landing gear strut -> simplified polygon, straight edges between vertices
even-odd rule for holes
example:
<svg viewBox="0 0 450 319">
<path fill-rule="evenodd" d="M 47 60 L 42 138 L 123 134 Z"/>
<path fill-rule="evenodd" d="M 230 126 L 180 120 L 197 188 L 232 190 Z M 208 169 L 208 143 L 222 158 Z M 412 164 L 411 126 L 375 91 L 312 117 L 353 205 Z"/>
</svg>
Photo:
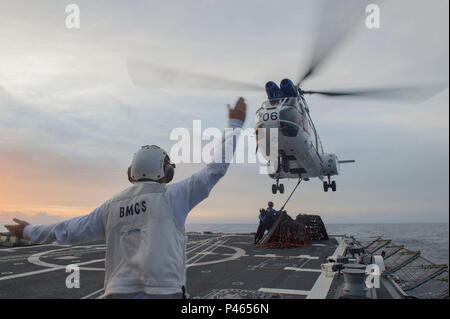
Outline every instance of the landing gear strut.
<svg viewBox="0 0 450 319">
<path fill-rule="evenodd" d="M 275 194 L 277 193 L 278 190 L 282 195 L 284 192 L 284 186 L 283 184 L 279 184 L 279 179 L 276 179 L 276 184 L 273 184 L 272 187 L 272 193 Z"/>
<path fill-rule="evenodd" d="M 280 151 L 279 153 L 278 160 L 277 174 L 279 174 L 282 170 L 286 173 L 288 173 L 290 169 L 290 164 L 288 159 L 284 151 Z M 285 189 L 283 184 L 279 184 L 279 178 L 276 179 L 276 184 L 272 184 L 272 194 L 276 194 L 278 190 L 281 193 L 279 194 L 283 194 Z"/>
<path fill-rule="evenodd" d="M 334 193 L 336 190 L 336 182 L 330 180 L 330 176 L 328 176 L 328 182 L 326 181 L 323 182 L 323 188 L 325 192 L 328 192 L 328 189 L 331 188 Z"/>
<path fill-rule="evenodd" d="M 290 169 L 290 164 L 289 160 L 284 151 L 279 151 L 278 162 L 277 170 L 276 173 L 280 173 L 282 171 L 285 173 L 289 173 Z"/>
</svg>

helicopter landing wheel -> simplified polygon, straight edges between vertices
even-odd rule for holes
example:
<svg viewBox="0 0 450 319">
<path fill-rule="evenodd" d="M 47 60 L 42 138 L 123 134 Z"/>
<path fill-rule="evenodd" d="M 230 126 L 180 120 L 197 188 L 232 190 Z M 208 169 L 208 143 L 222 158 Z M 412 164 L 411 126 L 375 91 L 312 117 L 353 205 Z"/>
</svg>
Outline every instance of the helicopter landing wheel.
<svg viewBox="0 0 450 319">
<path fill-rule="evenodd" d="M 333 192 L 336 192 L 337 186 L 336 187 L 336 182 L 334 181 L 329 182 L 325 181 L 323 183 L 323 188 L 325 192 L 329 192 L 328 191 L 330 187 Z"/>
<path fill-rule="evenodd" d="M 279 184 L 279 179 L 277 179 L 275 184 L 272 185 L 272 193 L 275 194 L 277 193 L 278 190 L 282 195 L 284 192 L 284 186 L 283 184 Z"/>
<path fill-rule="evenodd" d="M 275 194 L 277 193 L 278 187 L 276 184 L 273 184 L 272 187 L 272 193 Z"/>
</svg>

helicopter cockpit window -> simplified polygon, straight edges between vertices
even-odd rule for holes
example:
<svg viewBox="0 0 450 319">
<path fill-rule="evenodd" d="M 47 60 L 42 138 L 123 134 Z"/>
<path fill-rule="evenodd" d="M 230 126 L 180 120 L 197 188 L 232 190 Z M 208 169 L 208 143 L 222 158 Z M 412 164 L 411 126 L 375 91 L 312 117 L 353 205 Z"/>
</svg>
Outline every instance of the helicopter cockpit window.
<svg viewBox="0 0 450 319">
<path fill-rule="evenodd" d="M 294 107 L 298 105 L 298 99 L 296 98 L 285 98 L 284 103 L 282 103 L 286 106 L 294 106 Z"/>
<path fill-rule="evenodd" d="M 282 104 L 282 101 L 285 99 L 278 98 L 277 99 L 273 99 L 263 102 L 262 107 L 265 108 L 270 108 L 278 106 Z"/>
<path fill-rule="evenodd" d="M 293 122 L 299 124 L 301 124 L 301 116 L 298 109 L 294 107 L 287 107 L 280 110 L 279 117 L 280 115 L 280 120 L 283 120 Z"/>
<path fill-rule="evenodd" d="M 294 107 L 298 105 L 298 101 L 297 98 L 277 98 L 275 99 L 271 99 L 264 102 L 263 101 L 262 107 L 265 108 L 271 108 L 279 106 L 294 106 Z"/>
</svg>

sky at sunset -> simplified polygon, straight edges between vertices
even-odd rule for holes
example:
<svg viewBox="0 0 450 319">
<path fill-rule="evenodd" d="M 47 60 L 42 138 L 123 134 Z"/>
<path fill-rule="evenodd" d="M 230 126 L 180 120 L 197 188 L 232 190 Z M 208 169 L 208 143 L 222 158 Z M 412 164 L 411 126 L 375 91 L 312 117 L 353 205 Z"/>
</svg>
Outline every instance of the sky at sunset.
<svg viewBox="0 0 450 319">
<path fill-rule="evenodd" d="M 47 223 L 88 213 L 118 192 L 129 186 L 126 171 L 133 154 L 141 145 L 156 144 L 168 150 L 176 142 L 169 140 L 170 131 L 178 126 L 192 130 L 192 120 L 201 120 L 203 127 L 225 128 L 227 121 L 227 104 L 233 104 L 241 94 L 248 102 L 248 116 L 244 127 L 254 127 L 254 113 L 266 98 L 264 92 L 135 86 L 130 78 L 127 61 L 137 59 L 155 65 L 264 85 L 268 80 L 281 81 L 284 77 L 296 78 L 308 59 L 315 36 L 316 1 L 173 1 L 170 5 L 165 1 L 42 1 L 0 0 L 0 224 L 17 215 L 34 223 Z M 323 193 L 321 181 L 314 179 L 302 185 L 286 208 L 293 218 L 300 212 L 320 214 L 326 222 L 448 222 L 449 198 L 449 88 L 429 99 L 404 102 L 399 101 L 312 97 L 308 98 L 312 116 L 326 151 L 336 153 L 340 159 L 355 159 L 357 164 L 341 166 L 341 175 L 336 177 L 338 192 Z M 307 89 L 334 89 L 377 86 L 385 87 L 449 81 L 448 0 L 419 1 L 399 0 L 381 2 L 381 29 L 367 29 L 362 21 L 320 71 L 304 83 Z M 258 210 L 271 200 L 280 208 L 297 181 L 285 182 L 286 194 L 273 196 L 271 192 L 272 179 L 258 173 L 258 164 L 235 164 L 212 192 L 210 197 L 194 209 L 187 221 L 193 223 L 256 223 Z M 77 3 L 80 9 L 80 29 L 67 29 L 65 8 L 70 3 Z M 179 164 L 176 169 L 175 182 L 202 168 L 205 164 Z"/>
</svg>

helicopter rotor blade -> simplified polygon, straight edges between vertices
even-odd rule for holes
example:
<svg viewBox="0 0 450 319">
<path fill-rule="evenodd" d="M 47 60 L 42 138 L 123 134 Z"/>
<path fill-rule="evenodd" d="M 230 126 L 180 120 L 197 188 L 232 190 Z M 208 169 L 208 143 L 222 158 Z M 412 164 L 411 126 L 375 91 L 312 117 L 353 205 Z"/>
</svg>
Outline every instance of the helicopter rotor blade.
<svg viewBox="0 0 450 319">
<path fill-rule="evenodd" d="M 338 46 L 344 42 L 345 38 L 349 35 L 360 18 L 365 11 L 365 6 L 364 1 L 358 0 L 343 0 L 339 1 L 326 1 L 322 3 L 322 7 L 320 13 L 317 37 L 311 53 L 311 58 L 308 65 L 298 79 L 296 83 L 298 87 L 307 79 L 317 71 L 330 56 L 333 53 L 337 50 Z"/>
<path fill-rule="evenodd" d="M 369 98 L 392 99 L 410 100 L 423 101 L 428 99 L 437 94 L 448 87 L 448 83 L 438 83 L 438 84 L 422 86 L 399 87 L 395 88 L 383 88 L 361 89 L 347 90 L 325 91 L 307 90 L 301 92 L 304 94 L 316 94 L 331 97 L 352 97 Z"/>
<path fill-rule="evenodd" d="M 134 85 L 141 87 L 154 87 L 179 88 L 218 90 L 247 91 L 263 91 L 265 88 L 260 85 L 222 78 L 214 76 L 169 68 L 154 65 L 147 62 L 127 59 L 127 67 L 130 78 Z"/>
</svg>

